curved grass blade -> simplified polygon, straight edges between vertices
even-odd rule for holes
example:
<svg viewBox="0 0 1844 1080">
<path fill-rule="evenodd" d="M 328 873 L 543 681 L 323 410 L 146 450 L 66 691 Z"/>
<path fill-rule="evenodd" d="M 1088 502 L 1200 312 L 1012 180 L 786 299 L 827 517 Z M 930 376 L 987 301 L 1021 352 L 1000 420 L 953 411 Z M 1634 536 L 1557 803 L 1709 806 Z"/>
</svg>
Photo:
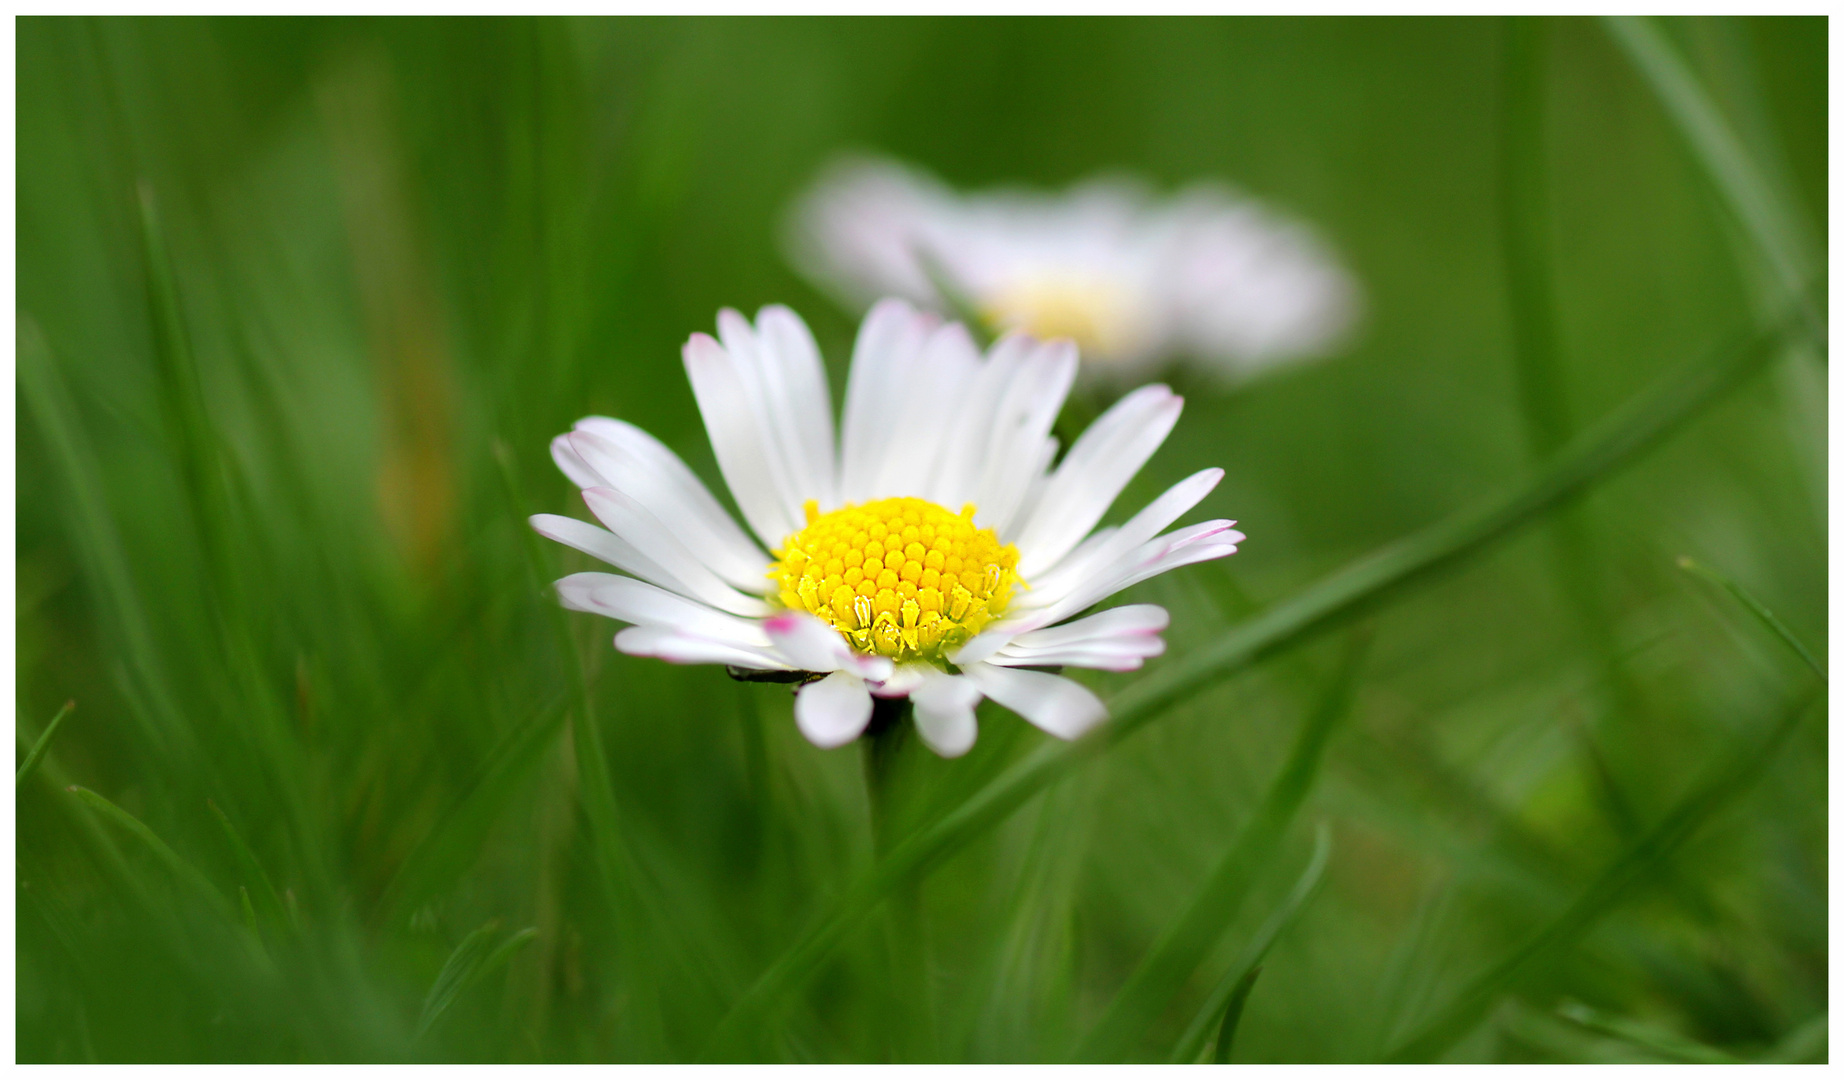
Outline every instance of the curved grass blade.
<svg viewBox="0 0 1844 1080">
<path fill-rule="evenodd" d="M 538 710 L 526 723 L 506 733 L 487 756 L 477 780 L 425 838 L 408 855 L 379 900 L 379 909 L 388 920 L 413 910 L 463 871 L 478 855 L 480 841 L 491 828 L 509 799 L 551 744 L 566 714 L 561 700 Z"/>
<path fill-rule="evenodd" d="M 1237 981 L 1221 1020 L 1212 1057 L 1214 1064 L 1230 1064 L 1232 1056 L 1235 1034 L 1255 982 L 1263 970 L 1262 965 L 1256 965 Z"/>
<path fill-rule="evenodd" d="M 1763 604 L 1730 578 L 1694 560 L 1687 555 L 1678 560 L 1679 567 L 1725 590 L 1753 614 L 1765 627 L 1785 644 L 1824 682 L 1828 683 L 1828 676 L 1813 654 L 1794 633 Z"/>
<path fill-rule="evenodd" d="M 610 905 L 617 938 L 629 955 L 629 975 L 653 962 L 695 969 L 702 977 L 727 991 L 729 983 L 716 973 L 718 967 L 702 940 L 684 932 L 680 922 L 672 917 L 672 906 L 639 858 L 624 823 L 583 664 L 569 629 L 568 615 L 549 593 L 555 574 L 548 555 L 535 532 L 522 526 L 529 516 L 510 448 L 496 437 L 493 448 L 503 492 L 521 527 L 530 581 L 548 610 L 558 652 L 569 676 L 575 707 L 569 717 L 578 784 L 577 795 L 588 822 L 596 875 Z M 647 994 L 632 1026 L 655 1045 L 664 1045 L 653 997 Z"/>
<path fill-rule="evenodd" d="M 738 1000 L 711 1036 L 701 1057 L 722 1052 L 781 1005 L 817 969 L 835 943 L 859 923 L 897 885 L 931 869 L 1073 769 L 1107 751 L 1172 706 L 1263 660 L 1424 583 L 1584 492 L 1665 439 L 1770 360 L 1791 327 L 1785 323 L 1728 345 L 1660 380 L 1570 443 L 1548 466 L 1511 491 L 1487 500 L 1362 558 L 1242 624 L 1214 643 L 1136 683 L 1110 701 L 1111 721 L 1075 743 L 1043 748 L 1004 774 L 964 804 L 896 846 L 887 857 L 852 884 Z"/>
<path fill-rule="evenodd" d="M 1657 869 L 1712 816 L 1761 777 L 1776 752 L 1813 708 L 1814 696 L 1806 696 L 1783 714 L 1766 736 L 1753 745 L 1725 755 L 1671 811 L 1602 872 L 1566 910 L 1524 944 L 1477 977 L 1415 1035 L 1387 1055 L 1386 1062 L 1415 1063 L 1436 1061 L 1478 1023 L 1499 999 L 1531 967 L 1569 948 L 1599 919 Z"/>
<path fill-rule="evenodd" d="M 1544 102 L 1548 28 L 1540 16 L 1509 16 L 1505 22 L 1504 81 L 1498 200 L 1512 344 L 1511 354 L 1526 445 L 1533 462 L 1551 457 L 1574 432 L 1559 334 L 1550 238 L 1554 230 L 1547 191 L 1549 175 Z M 1548 524 L 1551 560 L 1557 591 L 1571 610 L 1579 638 L 1599 671 L 1598 707 L 1631 725 L 1649 711 L 1623 662 L 1603 584 L 1597 572 L 1594 532 L 1582 507 L 1572 506 L 1560 509 Z M 1625 840 L 1638 832 L 1631 797 L 1585 732 L 1579 738 L 1602 810 Z"/>
<path fill-rule="evenodd" d="M 18 319 L 16 370 L 23 401 L 59 470 L 60 489 L 65 495 L 68 516 L 66 530 L 97 596 L 102 597 L 119 641 L 126 669 L 140 693 L 129 695 L 130 704 L 144 700 L 151 707 L 130 709 L 150 749 L 164 757 L 197 756 L 196 735 L 180 714 L 164 672 L 166 667 L 146 608 L 128 562 L 125 545 L 100 480 L 101 469 L 57 360 L 38 325 L 24 312 Z"/>
<path fill-rule="evenodd" d="M 1762 1060 L 1766 1062 L 1794 1064 L 1816 1063 L 1825 1061 L 1828 1044 L 1828 1012 L 1821 1012 L 1795 1028 L 1777 1043 Z"/>
<path fill-rule="evenodd" d="M 1646 1053 L 1672 1061 L 1699 1064 L 1741 1064 L 1742 1059 L 1700 1042 L 1654 1026 L 1607 1014 L 1580 1002 L 1567 1002 L 1557 1010 L 1561 1017 L 1590 1031 L 1636 1046 Z"/>
<path fill-rule="evenodd" d="M 47 751 L 54 735 L 64 720 L 74 709 L 74 700 L 66 702 L 54 716 L 44 731 L 36 741 L 16 772 L 16 786 L 23 783 L 34 770 Z"/>
<path fill-rule="evenodd" d="M 563 666 L 567 669 L 574 708 L 570 726 L 573 750 L 577 768 L 578 796 L 589 824 L 598 875 L 609 898 L 619 912 L 624 906 L 624 886 L 632 886 L 631 861 L 586 677 L 563 609 L 547 597 L 543 600 Z M 547 594 L 554 576 L 549 559 L 534 531 L 524 525 L 530 515 L 518 478 L 511 450 L 503 440 L 496 438 L 493 449 L 503 492 L 516 517 L 524 547 L 530 584 L 539 594 Z"/>
<path fill-rule="evenodd" d="M 235 572 L 221 436 L 209 415 L 200 381 L 197 358 L 189 332 L 172 261 L 151 185 L 143 179 L 137 185 L 137 205 L 143 270 L 147 292 L 149 327 L 160 380 L 159 388 L 190 509 L 197 523 L 209 568 L 224 581 L 206 583 L 207 588 L 222 588 Z"/>
<path fill-rule="evenodd" d="M 214 629 L 209 641 L 228 676 L 230 699 L 249 721 L 245 728 L 266 767 L 265 780 L 278 798 L 304 858 L 324 871 L 324 851 L 299 784 L 301 751 L 295 733 L 276 706 L 277 691 L 267 673 L 249 608 L 253 548 L 249 531 L 239 527 L 237 461 L 207 403 L 198 352 L 188 320 L 177 271 L 151 183 L 143 177 L 136 184 L 136 202 L 150 341 L 157 371 L 157 396 L 171 440 L 171 451 L 207 572 L 198 584 Z"/>
<path fill-rule="evenodd" d="M 498 930 L 499 922 L 496 918 L 468 934 L 452 953 L 437 977 L 425 1001 L 415 1037 L 420 1040 L 440 1017 L 464 991 L 509 961 L 516 953 L 536 938 L 537 930 L 534 926 L 520 930 L 496 948 L 491 948 L 491 943 Z"/>
<path fill-rule="evenodd" d="M 1784 171 L 1776 170 L 1771 126 L 1761 123 L 1758 80 L 1751 57 L 1735 56 L 1737 28 L 1722 36 L 1736 62 L 1732 71 L 1743 82 L 1728 89 L 1741 97 L 1734 126 L 1656 22 L 1642 17 L 1606 17 L 1604 28 L 1651 88 L 1737 225 L 1725 231 L 1749 286 L 1750 300 L 1763 327 L 1790 306 L 1800 307 L 1815 329 L 1822 328 L 1826 311 L 1816 296 L 1801 296 L 1800 286 L 1823 261 L 1818 232 L 1804 213 Z M 1820 521 L 1826 512 L 1826 429 L 1823 353 L 1793 343 L 1776 372 L 1776 388 L 1788 420 L 1787 436 L 1795 444 L 1800 471 Z M 1751 95 L 1757 111 L 1751 118 L 1747 107 Z M 1748 120 L 1754 119 L 1751 141 Z"/>
<path fill-rule="evenodd" d="M 239 900 L 239 908 L 243 918 L 245 927 L 260 943 L 260 932 L 257 919 L 247 887 L 239 884 L 238 888 Z"/>
<path fill-rule="evenodd" d="M 1228 1063 L 1241 1013 L 1271 947 L 1316 895 L 1331 854 L 1330 828 L 1322 823 L 1317 829 L 1312 857 L 1291 891 L 1259 929 L 1216 986 L 1170 1056 L 1170 1064 L 1194 1063 L 1203 1052 L 1213 1024 L 1218 1030 L 1213 1059 L 1218 1063 Z"/>
<path fill-rule="evenodd" d="M 1079 1061 L 1105 1063 L 1123 1060 L 1216 944 L 1263 872 L 1270 866 L 1281 841 L 1317 777 L 1332 730 L 1350 708 L 1369 635 L 1354 634 L 1336 675 L 1300 730 L 1289 757 L 1256 810 L 1180 917 L 1168 927 L 1119 991 L 1073 1055 Z"/>
<path fill-rule="evenodd" d="M 208 799 L 207 804 L 219 823 L 228 841 L 244 881 L 240 883 L 244 907 L 260 906 L 262 921 L 272 928 L 290 927 L 291 921 L 268 875 L 221 808 L 213 801 Z M 251 914 L 252 930 L 256 921 L 253 909 Z M 251 889 L 255 894 L 252 900 Z"/>
<path fill-rule="evenodd" d="M 1633 16 L 1608 16 L 1603 23 L 1612 38 L 1648 82 L 1766 263 L 1788 300 L 1800 298 L 1812 264 L 1807 244 L 1797 224 L 1798 218 L 1751 157 L 1740 140 L 1663 33 L 1648 18 Z M 1815 308 L 1810 313 L 1816 322 L 1821 313 Z"/>
<path fill-rule="evenodd" d="M 226 900 L 213 884 L 198 870 L 179 856 L 145 824 L 93 790 L 73 784 L 68 790 L 103 816 L 125 829 L 142 841 L 175 876 L 203 898 L 208 900 L 213 910 L 220 915 L 226 914 Z"/>
</svg>

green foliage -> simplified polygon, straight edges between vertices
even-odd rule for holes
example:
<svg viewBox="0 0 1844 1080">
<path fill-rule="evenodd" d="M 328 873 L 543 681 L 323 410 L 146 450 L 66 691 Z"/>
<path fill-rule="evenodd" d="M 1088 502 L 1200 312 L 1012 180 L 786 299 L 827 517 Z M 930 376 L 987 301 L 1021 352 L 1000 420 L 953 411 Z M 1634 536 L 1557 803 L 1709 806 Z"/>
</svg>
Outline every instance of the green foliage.
<svg viewBox="0 0 1844 1080">
<path fill-rule="evenodd" d="M 1321 883 L 1331 851 L 1330 830 L 1322 823 L 1318 828 L 1310 860 L 1291 891 L 1259 929 L 1216 986 L 1171 1055 L 1171 1064 L 1195 1063 L 1213 1026 L 1217 1029 L 1211 1056 L 1214 1063 L 1223 1064 L 1231 1060 L 1234 1036 L 1250 994 L 1261 971 L 1264 958 L 1280 936 L 1306 908 Z"/>
<path fill-rule="evenodd" d="M 74 701 L 68 701 L 57 712 L 33 744 L 16 771 L 16 787 L 24 782 L 33 771 L 48 749 L 57 730 L 70 713 L 74 710 L 75 705 Z"/>
<path fill-rule="evenodd" d="M 1332 729 L 1350 708 L 1367 639 L 1355 636 L 1337 673 L 1328 681 L 1323 699 L 1305 720 L 1295 744 L 1272 786 L 1183 914 L 1159 938 L 1077 1050 L 1078 1059 L 1103 1062 L 1121 1060 L 1208 952 L 1223 927 L 1231 924 L 1260 873 L 1271 865 L 1283 838 L 1316 779 Z M 1319 847 L 1324 848 L 1330 841 L 1322 835 Z M 1323 857 L 1313 860 L 1323 869 Z"/>
<path fill-rule="evenodd" d="M 1827 1053 L 1825 638 L 1822 230 L 1826 214 L 1825 26 L 1821 20 L 389 20 L 25 20 L 17 39 L 17 1045 L 21 1061 L 1193 1060 L 1284 1061 L 1817 1061 Z M 783 207 L 836 151 L 887 150 L 966 186 L 1057 185 L 1122 168 L 1163 187 L 1220 177 L 1315 224 L 1365 285 L 1365 321 L 1340 353 L 1228 391 L 1176 370 L 1187 413 L 1110 520 L 1207 464 L 1227 475 L 1194 516 L 1239 518 L 1243 552 L 1139 585 L 1126 598 L 1169 608 L 1168 652 L 1132 675 L 1085 675 L 1115 717 L 1087 739 L 1063 745 L 988 702 L 974 751 L 951 762 L 892 738 L 869 792 L 859 750 L 819 751 L 797 735 L 788 689 L 615 654 L 610 623 L 558 608 L 548 582 L 589 562 L 532 534 L 528 513 L 586 513 L 545 446 L 581 415 L 618 415 L 655 433 L 719 486 L 677 350 L 721 308 L 788 302 L 813 325 L 838 396 L 856 322 L 791 273 L 777 248 Z M 1058 421 L 1066 441 L 1107 402 L 1085 390 Z M 1363 670 L 1328 633 L 1362 619 Z M 1325 823 L 1310 860 L 1299 822 Z"/>
<path fill-rule="evenodd" d="M 492 940 L 498 936 L 498 922 L 489 922 L 466 936 L 450 956 L 437 977 L 425 1001 L 417 1029 L 417 1038 L 421 1039 L 462 992 L 501 967 L 536 937 L 537 928 L 529 927 L 514 933 L 495 947 Z"/>
<path fill-rule="evenodd" d="M 1811 652 L 1788 627 L 1757 599 L 1729 578 L 1685 556 L 1677 560 L 1681 568 L 1723 589 L 1738 601 L 1771 633 L 1792 650 L 1821 681 L 1829 682 L 1823 668 Z"/>
</svg>

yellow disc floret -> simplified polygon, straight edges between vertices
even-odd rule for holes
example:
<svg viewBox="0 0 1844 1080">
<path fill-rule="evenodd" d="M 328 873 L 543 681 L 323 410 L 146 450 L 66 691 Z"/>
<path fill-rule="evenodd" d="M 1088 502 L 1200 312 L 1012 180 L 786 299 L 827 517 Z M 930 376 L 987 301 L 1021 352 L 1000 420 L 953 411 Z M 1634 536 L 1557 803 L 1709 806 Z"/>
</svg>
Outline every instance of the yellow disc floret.
<svg viewBox="0 0 1844 1080">
<path fill-rule="evenodd" d="M 1001 285 L 984 296 L 980 312 L 991 325 L 1023 331 L 1039 339 L 1068 338 L 1076 342 L 1084 359 L 1115 360 L 1144 346 L 1150 332 L 1139 304 L 1113 283 L 1069 275 L 1039 275 Z"/>
<path fill-rule="evenodd" d="M 838 630 L 857 651 L 902 660 L 921 659 L 940 663 L 945 654 L 977 634 L 1008 605 L 1013 587 L 1023 584 L 1016 571 L 1019 555 L 1014 545 L 1001 545 L 994 530 L 974 525 L 972 503 L 956 514 L 925 500 L 900 496 L 820 514 L 814 501 L 805 504 L 807 527 L 787 538 L 769 572 L 781 603 L 791 610 L 811 613 Z"/>
</svg>

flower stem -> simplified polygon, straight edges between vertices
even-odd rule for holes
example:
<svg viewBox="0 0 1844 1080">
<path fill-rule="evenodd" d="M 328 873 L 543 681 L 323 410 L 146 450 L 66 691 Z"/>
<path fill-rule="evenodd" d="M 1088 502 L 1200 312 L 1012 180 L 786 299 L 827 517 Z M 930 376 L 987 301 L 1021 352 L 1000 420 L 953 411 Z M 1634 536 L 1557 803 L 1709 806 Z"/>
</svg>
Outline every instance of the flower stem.
<svg viewBox="0 0 1844 1080">
<path fill-rule="evenodd" d="M 902 722 L 910 713 L 910 704 L 907 698 L 889 699 L 873 698 L 873 712 L 862 739 L 864 779 L 868 798 L 873 848 L 880 861 L 891 842 L 890 827 L 893 768 L 902 745 L 906 741 L 909 728 Z"/>
<path fill-rule="evenodd" d="M 895 890 L 884 909 L 883 922 L 889 977 L 886 983 L 891 1017 L 902 1019 L 892 1025 L 888 1052 L 892 1061 L 930 1060 L 937 1056 L 934 1044 L 934 1017 L 927 975 L 929 961 L 919 882 L 910 882 Z M 869 806 L 874 858 L 881 864 L 902 836 L 894 826 L 899 795 L 898 763 L 912 737 L 913 725 L 906 722 L 913 711 L 908 699 L 874 699 L 873 713 L 862 740 L 864 773 Z"/>
</svg>

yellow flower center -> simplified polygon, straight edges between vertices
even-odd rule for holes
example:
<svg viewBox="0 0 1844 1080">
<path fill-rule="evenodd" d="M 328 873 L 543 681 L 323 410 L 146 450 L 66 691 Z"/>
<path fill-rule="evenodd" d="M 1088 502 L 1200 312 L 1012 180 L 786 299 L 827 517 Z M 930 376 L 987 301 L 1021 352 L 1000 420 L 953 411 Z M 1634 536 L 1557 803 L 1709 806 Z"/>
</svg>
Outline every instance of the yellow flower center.
<svg viewBox="0 0 1844 1080">
<path fill-rule="evenodd" d="M 1117 287 L 1076 277 L 1056 276 L 1024 279 L 995 289 L 980 306 L 980 314 L 991 325 L 1023 331 L 1043 340 L 1060 337 L 1073 339 L 1086 359 L 1109 359 L 1129 351 L 1144 337 L 1144 327 L 1133 306 Z"/>
<path fill-rule="evenodd" d="M 838 630 L 857 651 L 901 660 L 922 659 L 934 662 L 978 633 L 1007 606 L 1014 586 L 1023 584 L 1015 569 L 1019 556 L 1014 545 L 1001 545 L 994 530 L 974 525 L 975 506 L 967 504 L 958 515 L 925 500 L 900 496 L 820 514 L 815 501 L 805 503 L 807 526 L 786 539 L 769 573 L 786 608 L 813 614 Z"/>
</svg>

